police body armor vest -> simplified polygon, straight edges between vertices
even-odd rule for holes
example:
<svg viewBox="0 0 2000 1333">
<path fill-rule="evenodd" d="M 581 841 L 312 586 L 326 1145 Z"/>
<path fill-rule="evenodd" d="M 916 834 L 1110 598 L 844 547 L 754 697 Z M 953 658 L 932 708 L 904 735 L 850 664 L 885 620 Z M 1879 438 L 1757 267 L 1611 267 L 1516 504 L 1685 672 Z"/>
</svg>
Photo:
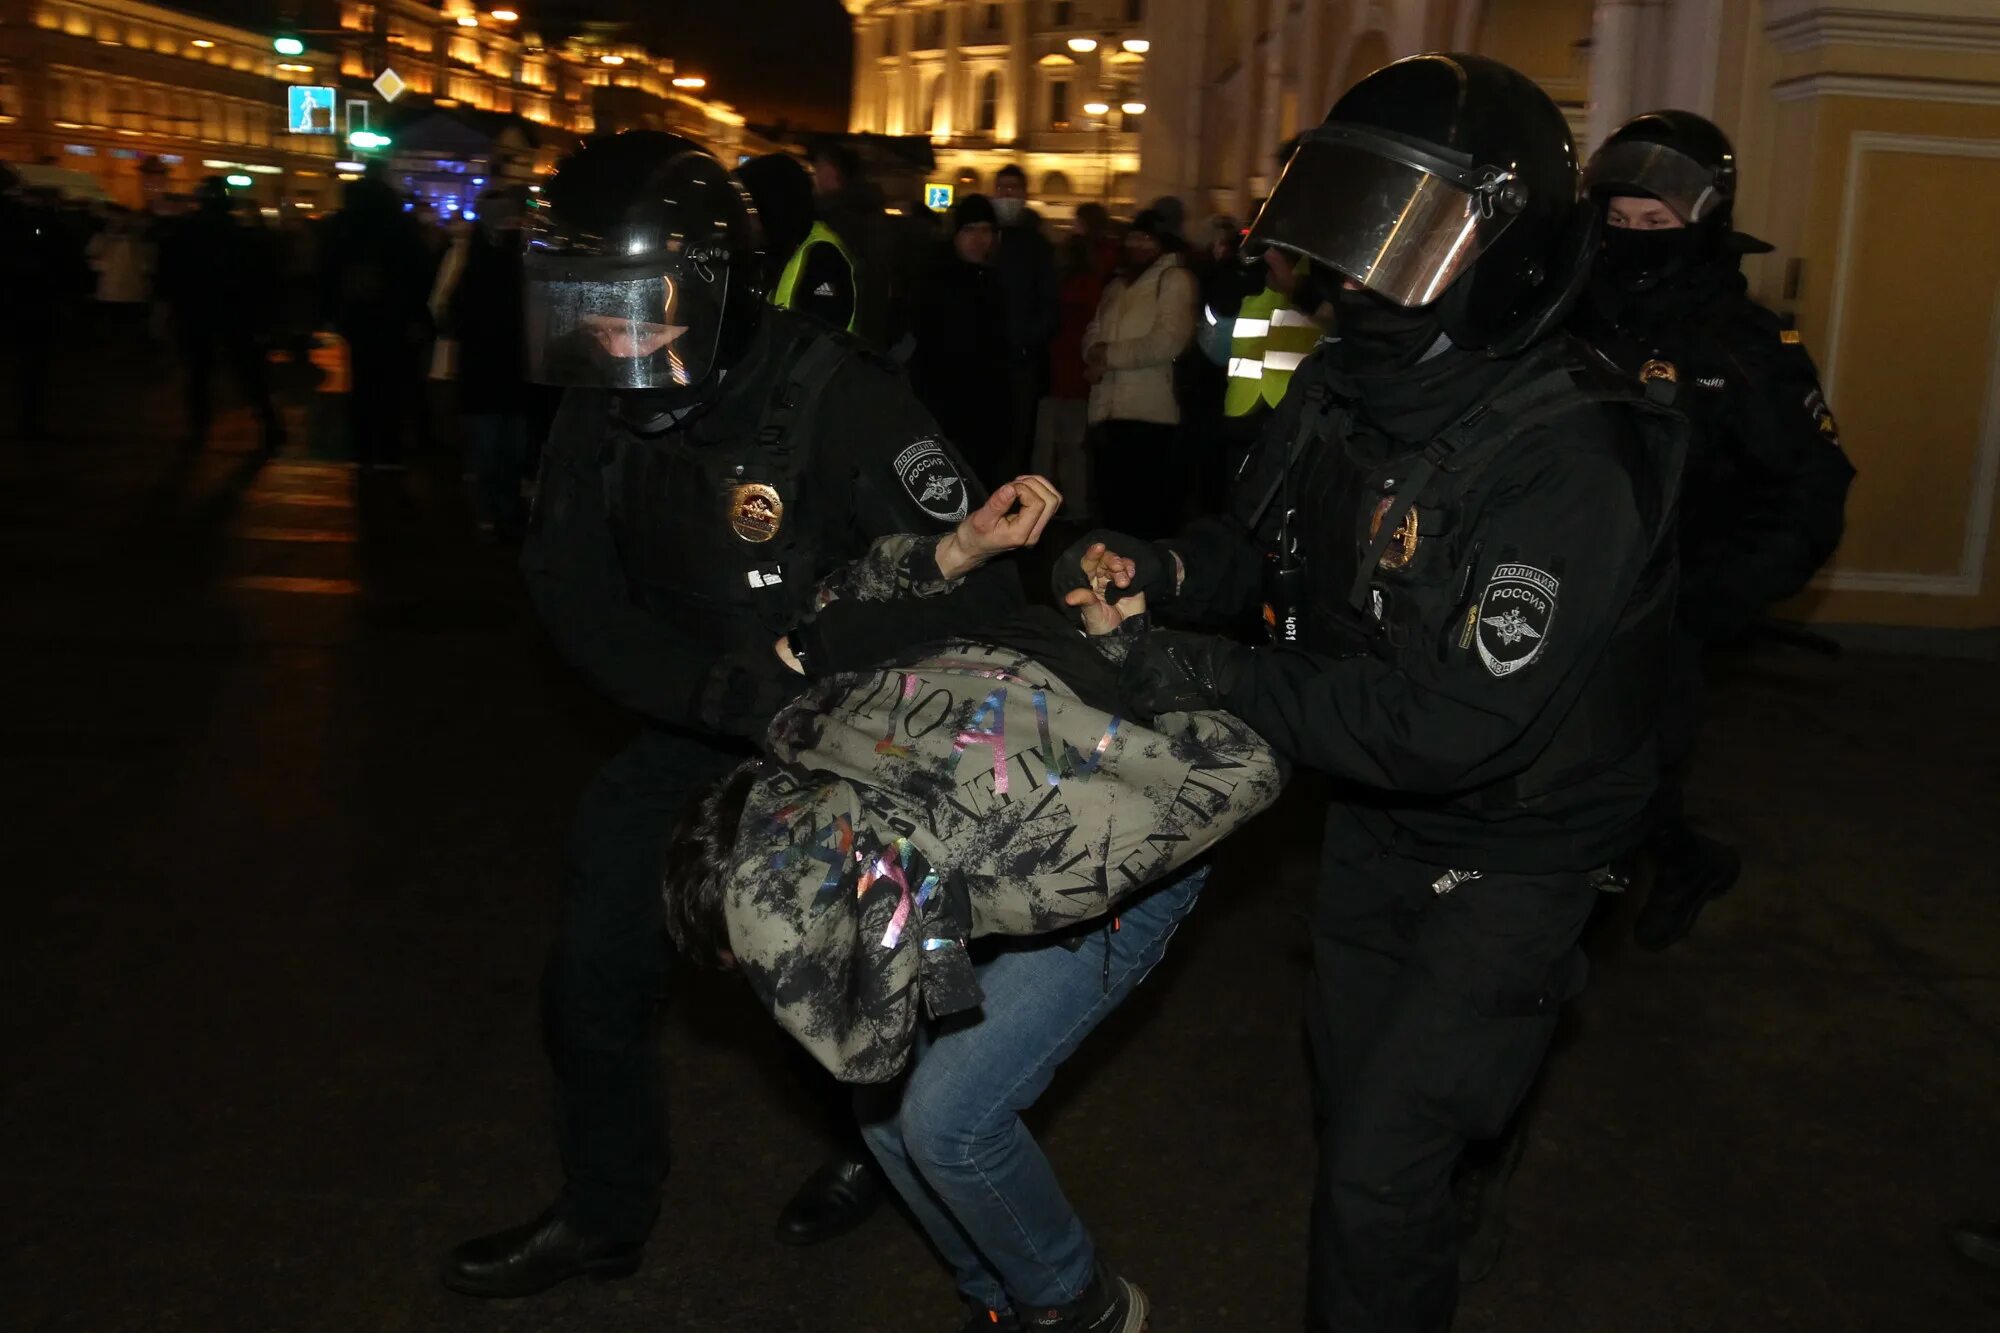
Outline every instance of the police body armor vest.
<svg viewBox="0 0 2000 1333">
<path fill-rule="evenodd" d="M 684 627 L 692 641 L 717 652 L 769 643 L 804 620 L 827 553 L 828 538 L 842 518 L 802 492 L 819 436 L 811 426 L 819 396 L 851 351 L 835 336 L 817 333 L 795 339 L 783 360 L 784 374 L 766 399 L 757 426 L 734 438 L 693 445 L 636 441 L 606 461 L 607 504 L 621 559 L 636 602 Z"/>
<path fill-rule="evenodd" d="M 1480 569 L 1521 553 L 1485 549 L 1472 533 L 1490 465 L 1512 449 L 1548 447 L 1525 437 L 1568 413 L 1599 403 L 1630 408 L 1636 437 L 1620 450 L 1642 516 L 1654 534 L 1651 556 L 1589 682 L 1541 755 L 1514 778 L 1479 791 L 1474 799 L 1490 809 L 1519 806 L 1609 768 L 1633 752 L 1654 728 L 1675 591 L 1672 516 L 1689 431 L 1685 419 L 1626 386 L 1545 353 L 1528 355 L 1514 375 L 1425 446 L 1363 469 L 1346 459 L 1347 412 L 1335 405 L 1314 367 L 1301 376 L 1308 394 L 1298 438 L 1326 441 L 1326 448 L 1295 449 L 1286 503 L 1314 519 L 1300 535 L 1308 588 L 1300 646 L 1333 656 L 1371 654 L 1394 663 L 1409 654 L 1457 652 L 1460 627 L 1481 597 Z"/>
</svg>

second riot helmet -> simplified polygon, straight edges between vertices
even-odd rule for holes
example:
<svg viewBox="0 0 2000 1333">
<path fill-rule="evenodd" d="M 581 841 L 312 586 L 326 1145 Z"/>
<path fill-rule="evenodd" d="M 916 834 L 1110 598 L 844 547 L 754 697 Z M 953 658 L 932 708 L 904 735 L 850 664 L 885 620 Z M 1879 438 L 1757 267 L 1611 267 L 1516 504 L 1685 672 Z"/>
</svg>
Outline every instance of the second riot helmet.
<svg viewBox="0 0 2000 1333">
<path fill-rule="evenodd" d="M 1367 76 L 1340 98 L 1321 125 L 1306 131 L 1246 238 L 1246 248 L 1277 247 L 1304 255 L 1397 306 L 1438 308 L 1441 329 L 1455 344 L 1503 355 L 1520 350 L 1556 324 L 1574 297 L 1595 246 L 1595 210 L 1578 206 L 1579 174 L 1573 141 L 1559 108 L 1531 80 L 1499 62 L 1468 54 L 1428 54 L 1397 61 Z"/>
<path fill-rule="evenodd" d="M 714 157 L 686 137 L 660 132 L 636 131 L 591 140 L 560 163 L 527 216 L 526 315 L 529 377 L 541 383 L 652 392 L 694 401 L 742 354 L 761 312 L 760 239 L 753 212 L 741 188 Z"/>
</svg>

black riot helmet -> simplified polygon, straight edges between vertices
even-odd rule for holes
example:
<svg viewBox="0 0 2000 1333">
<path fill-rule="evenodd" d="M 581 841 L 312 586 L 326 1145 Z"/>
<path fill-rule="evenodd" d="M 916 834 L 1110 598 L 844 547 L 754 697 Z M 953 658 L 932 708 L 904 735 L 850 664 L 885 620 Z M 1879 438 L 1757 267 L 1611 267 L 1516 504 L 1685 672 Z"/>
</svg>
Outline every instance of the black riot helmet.
<svg viewBox="0 0 2000 1333">
<path fill-rule="evenodd" d="M 1246 239 L 1246 248 L 1276 247 L 1303 254 L 1396 306 L 1437 308 L 1440 329 L 1457 345 L 1507 356 L 1529 345 L 1559 321 L 1580 288 L 1596 245 L 1599 211 L 1579 204 L 1579 173 L 1572 136 L 1559 109 L 1533 81 L 1501 63 L 1476 55 L 1449 53 L 1412 56 L 1371 73 L 1340 98 L 1321 125 L 1306 132 Z"/>
<path fill-rule="evenodd" d="M 698 402 L 745 349 L 762 308 L 759 230 L 742 188 L 713 156 L 690 139 L 664 132 L 634 131 L 590 140 L 561 162 L 526 217 L 527 343 L 529 378 L 542 383 L 650 392 L 665 404 Z"/>
<path fill-rule="evenodd" d="M 1733 145 L 1716 125 L 1691 111 L 1665 110 L 1640 114 L 1616 130 L 1593 154 L 1585 171 L 1585 186 L 1593 198 L 1601 200 L 1625 194 L 1659 199 L 1688 227 L 1705 226 L 1720 230 L 1728 227 L 1736 190 L 1737 169 Z"/>
</svg>

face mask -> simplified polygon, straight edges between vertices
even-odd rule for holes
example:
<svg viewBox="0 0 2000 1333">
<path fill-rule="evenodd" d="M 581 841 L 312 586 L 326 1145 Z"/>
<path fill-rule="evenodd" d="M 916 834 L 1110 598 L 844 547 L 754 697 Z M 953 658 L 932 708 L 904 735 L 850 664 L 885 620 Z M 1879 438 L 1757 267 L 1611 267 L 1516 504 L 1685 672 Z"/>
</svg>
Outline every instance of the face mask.
<svg viewBox="0 0 2000 1333">
<path fill-rule="evenodd" d="M 1441 316 L 1435 307 L 1405 308 L 1365 290 L 1352 290 L 1342 287 L 1333 292 L 1334 334 L 1339 340 L 1337 354 L 1341 365 L 1356 373 L 1384 373 L 1413 367 L 1436 342 L 1441 332 Z"/>
<path fill-rule="evenodd" d="M 1690 228 L 1668 228 L 1644 230 L 1631 228 L 1606 228 L 1603 238 L 1600 275 L 1616 288 L 1629 292 L 1643 292 L 1657 286 L 1678 271 L 1692 256 L 1696 235 Z"/>
<path fill-rule="evenodd" d="M 991 200 L 999 222 L 1002 226 L 1011 226 L 1019 221 L 1025 208 L 1025 201 L 1018 198 L 1002 197 Z"/>
</svg>

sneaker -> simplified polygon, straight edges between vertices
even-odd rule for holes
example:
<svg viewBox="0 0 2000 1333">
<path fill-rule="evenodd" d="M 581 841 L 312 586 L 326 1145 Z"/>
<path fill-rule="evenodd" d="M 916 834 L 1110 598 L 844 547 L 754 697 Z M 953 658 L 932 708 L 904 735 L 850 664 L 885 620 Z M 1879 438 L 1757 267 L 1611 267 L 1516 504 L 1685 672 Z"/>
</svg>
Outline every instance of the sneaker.
<svg viewBox="0 0 2000 1333">
<path fill-rule="evenodd" d="M 1150 1306 L 1142 1290 L 1128 1280 L 1111 1274 L 1100 1264 L 1096 1270 L 1089 1288 L 1079 1299 L 1065 1306 L 1028 1311 L 1018 1316 L 1018 1328 L 1028 1333 L 1145 1333 Z"/>
</svg>

